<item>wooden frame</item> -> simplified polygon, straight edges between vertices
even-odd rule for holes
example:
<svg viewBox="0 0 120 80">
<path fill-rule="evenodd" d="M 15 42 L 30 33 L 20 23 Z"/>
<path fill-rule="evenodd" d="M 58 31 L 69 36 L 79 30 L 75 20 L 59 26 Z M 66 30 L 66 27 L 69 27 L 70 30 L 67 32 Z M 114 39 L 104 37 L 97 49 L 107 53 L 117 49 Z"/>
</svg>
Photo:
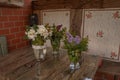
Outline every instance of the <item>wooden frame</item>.
<svg viewBox="0 0 120 80">
<path fill-rule="evenodd" d="M 6 36 L 2 35 L 0 35 L 0 55 L 4 55 L 3 56 L 7 54 L 8 54 L 8 49 L 7 45 Z"/>
</svg>

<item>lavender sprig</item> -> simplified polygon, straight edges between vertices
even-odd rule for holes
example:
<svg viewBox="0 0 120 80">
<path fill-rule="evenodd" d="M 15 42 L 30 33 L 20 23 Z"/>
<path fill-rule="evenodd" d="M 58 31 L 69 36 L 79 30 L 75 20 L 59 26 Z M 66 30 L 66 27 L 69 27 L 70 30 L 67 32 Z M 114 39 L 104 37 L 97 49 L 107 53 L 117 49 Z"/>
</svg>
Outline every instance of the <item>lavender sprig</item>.
<svg viewBox="0 0 120 80">
<path fill-rule="evenodd" d="M 73 39 L 76 44 L 79 44 L 81 39 L 80 40 L 80 36 L 75 36 L 75 38 Z"/>
</svg>

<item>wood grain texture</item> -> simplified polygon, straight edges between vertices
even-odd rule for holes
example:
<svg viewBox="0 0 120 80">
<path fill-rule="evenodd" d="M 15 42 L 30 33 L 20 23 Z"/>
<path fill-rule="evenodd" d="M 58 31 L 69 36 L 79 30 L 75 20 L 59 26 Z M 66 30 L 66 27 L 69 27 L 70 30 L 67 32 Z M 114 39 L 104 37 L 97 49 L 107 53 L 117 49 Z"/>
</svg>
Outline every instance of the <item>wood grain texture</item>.
<svg viewBox="0 0 120 80">
<path fill-rule="evenodd" d="M 0 76 L 3 75 L 1 76 L 5 79 L 0 79 L 1 80 L 8 80 L 6 79 L 10 80 L 14 80 L 17 76 L 18 78 L 17 74 L 18 75 L 25 72 L 25 71 L 28 66 L 27 65 L 32 63 L 32 61 L 33 63 L 35 59 L 33 53 L 33 52 L 31 48 L 26 47 L 26 48 L 21 49 L 17 50 L 14 52 L 10 53 L 7 55 L 3 57 L 0 57 Z"/>
<path fill-rule="evenodd" d="M 52 50 L 48 48 L 47 50 L 47 54 L 45 58 L 45 60 L 41 60 L 40 63 L 40 69 L 41 71 L 40 76 L 41 80 L 81 80 L 86 77 L 93 78 L 98 66 L 99 58 L 94 56 L 86 55 L 83 56 L 85 57 L 84 61 L 81 66 L 80 69 L 73 71 L 75 72 L 70 72 L 69 67 L 70 62 L 67 55 L 67 52 L 62 50 L 61 49 L 59 58 L 55 59 L 52 54 Z M 28 47 L 23 49 L 22 49 L 8 55 L 3 58 L 0 58 L 0 80 L 34 80 L 34 79 L 36 75 L 36 64 L 35 66 L 36 61 L 33 54 L 32 48 Z"/>
<path fill-rule="evenodd" d="M 70 72 L 69 67 L 70 62 L 67 55 L 66 56 L 66 52 L 63 51 L 63 53 L 62 51 L 58 60 L 54 59 L 51 53 L 51 49 L 50 51 L 48 50 L 49 53 L 48 54 L 46 57 L 46 60 L 42 62 L 41 63 L 41 68 L 40 66 L 41 71 L 41 75 L 40 76 L 41 80 L 81 80 L 85 78 L 86 77 L 93 78 L 97 69 L 99 60 L 100 59 L 94 56 L 86 55 L 85 54 L 85 59 L 83 63 L 80 68 L 80 69 L 77 70 L 72 73 Z M 28 72 L 26 73 L 17 80 L 33 80 L 35 76 L 35 72 L 36 66 L 33 67 L 35 68 L 33 68 Z"/>
<path fill-rule="evenodd" d="M 120 0 L 114 0 L 116 1 L 112 0 L 39 0 L 41 1 L 37 0 L 39 1 L 33 1 L 33 5 L 31 6 L 33 6 L 33 10 L 37 10 L 35 9 L 39 10 L 40 8 L 40 10 L 45 9 L 67 9 L 65 8 L 70 9 L 72 9 L 70 8 L 75 9 L 84 9 L 99 8 L 119 8 L 120 7 L 119 3 L 120 5 Z"/>
</svg>

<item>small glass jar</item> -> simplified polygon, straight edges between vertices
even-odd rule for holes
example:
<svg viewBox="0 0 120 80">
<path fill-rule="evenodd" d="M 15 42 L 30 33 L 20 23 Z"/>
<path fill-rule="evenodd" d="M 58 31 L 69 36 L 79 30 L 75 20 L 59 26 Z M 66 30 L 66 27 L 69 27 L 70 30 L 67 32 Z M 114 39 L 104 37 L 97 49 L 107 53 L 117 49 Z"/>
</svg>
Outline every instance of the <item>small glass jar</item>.
<svg viewBox="0 0 120 80">
<path fill-rule="evenodd" d="M 69 64 L 70 70 L 74 70 L 79 69 L 81 64 L 83 60 L 83 58 L 81 52 L 72 51 L 68 51 L 68 55 L 70 60 L 70 66 Z"/>
</svg>

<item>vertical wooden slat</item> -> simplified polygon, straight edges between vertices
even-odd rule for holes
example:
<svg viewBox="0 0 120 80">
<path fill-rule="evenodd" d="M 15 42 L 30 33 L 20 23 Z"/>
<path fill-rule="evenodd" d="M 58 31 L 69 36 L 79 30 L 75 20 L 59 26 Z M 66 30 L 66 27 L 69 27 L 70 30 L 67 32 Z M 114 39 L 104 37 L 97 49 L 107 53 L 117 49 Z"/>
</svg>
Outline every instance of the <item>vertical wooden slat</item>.
<svg viewBox="0 0 120 80">
<path fill-rule="evenodd" d="M 4 56 L 4 55 L 8 53 L 7 44 L 6 37 L 3 35 L 1 35 L 0 38 L 0 54 Z"/>
</svg>

